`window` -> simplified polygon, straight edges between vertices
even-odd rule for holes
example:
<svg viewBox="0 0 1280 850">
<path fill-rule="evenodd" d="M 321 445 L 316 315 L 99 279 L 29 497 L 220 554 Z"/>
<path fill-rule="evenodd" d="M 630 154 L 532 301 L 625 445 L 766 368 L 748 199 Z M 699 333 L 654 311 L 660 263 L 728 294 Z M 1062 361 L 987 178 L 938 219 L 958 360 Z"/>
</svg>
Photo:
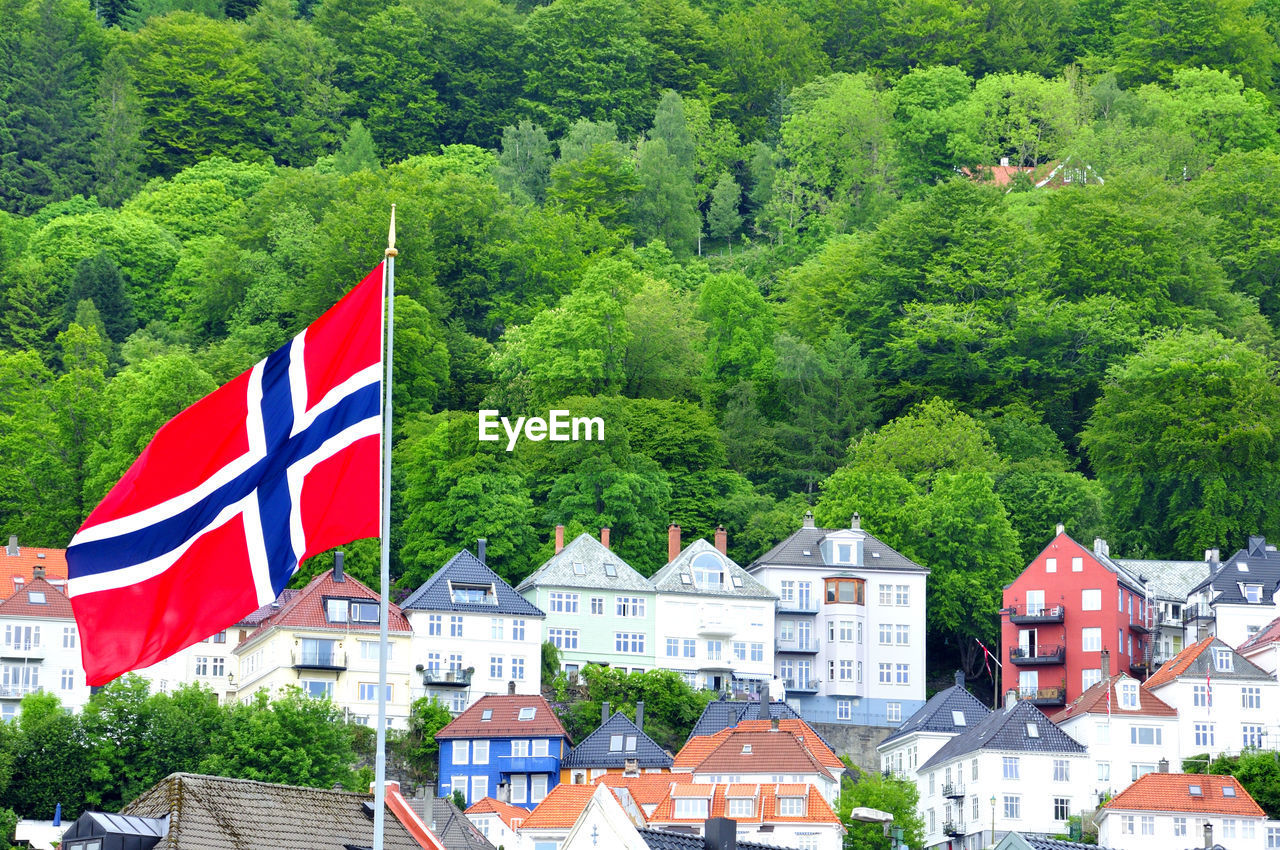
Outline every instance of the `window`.
<svg viewBox="0 0 1280 850">
<path fill-rule="evenodd" d="M 1256 686 L 1246 686 L 1242 688 L 1242 708 L 1249 709 L 1261 709 L 1261 688 Z"/>
<path fill-rule="evenodd" d="M 511 660 L 511 678 L 518 681 L 523 681 L 525 678 L 525 659 L 521 657 L 513 657 Z"/>
<path fill-rule="evenodd" d="M 489 674 L 491 679 L 499 679 L 503 678 L 503 658 L 500 656 L 490 656 L 490 669 Z"/>
<path fill-rule="evenodd" d="M 1188 818 L 1180 816 L 1176 816 L 1172 818 L 1173 834 L 1176 837 L 1186 837 L 1188 834 Z"/>
<path fill-rule="evenodd" d="M 680 652 L 680 638 L 667 638 L 665 642 L 667 657 L 678 657 Z"/>
<path fill-rule="evenodd" d="M 1004 779 L 1019 779 L 1019 758 L 1015 756 L 1004 756 L 1002 759 L 1002 775 Z"/>
<path fill-rule="evenodd" d="M 379 641 L 359 641 L 360 656 L 362 660 L 368 660 L 375 661 L 379 660 Z M 387 656 L 389 660 L 394 657 L 394 650 L 395 644 L 388 643 L 387 650 Z"/>
<path fill-rule="evenodd" d="M 722 660 L 722 641 L 718 640 L 708 640 L 706 643 L 706 658 L 709 660 Z"/>
<path fill-rule="evenodd" d="M 528 779 L 527 775 L 521 774 L 513 774 L 510 779 L 511 783 L 511 803 L 526 803 L 528 790 Z"/>
<path fill-rule="evenodd" d="M 1194 723 L 1194 734 L 1195 746 L 1205 746 L 1210 747 L 1214 746 L 1214 724 L 1210 723 Z"/>
<path fill-rule="evenodd" d="M 1065 821 L 1069 819 L 1070 815 L 1070 798 L 1056 797 L 1053 800 L 1053 816 L 1055 821 Z"/>
<path fill-rule="evenodd" d="M 1097 764 L 1097 778 L 1099 782 L 1110 783 L 1111 772 L 1110 767 L 1110 762 L 1104 761 L 1099 761 Z"/>
<path fill-rule="evenodd" d="M 720 589 L 724 583 L 724 567 L 719 555 L 711 552 L 703 552 L 693 557 L 690 565 L 695 586 L 704 589 Z"/>
<path fill-rule="evenodd" d="M 578 629 L 551 628 L 548 631 L 548 640 L 559 649 L 569 649 L 574 650 L 578 649 L 578 640 L 579 634 Z"/>
<path fill-rule="evenodd" d="M 511 755 L 515 758 L 524 758 L 529 756 L 530 744 L 529 740 L 520 739 L 516 739 L 511 741 Z"/>
<path fill-rule="evenodd" d="M 779 640 L 786 642 L 794 641 L 794 621 L 788 620 L 781 620 L 779 623 Z"/>
<path fill-rule="evenodd" d="M 71 690 L 74 686 L 74 670 L 69 668 L 63 668 L 61 672 L 61 686 L 62 690 Z"/>
<path fill-rule="evenodd" d="M 554 613 L 578 613 L 579 594 L 559 591 L 552 591 L 549 595 L 549 603 L 550 611 Z"/>
<path fill-rule="evenodd" d="M 1193 686 L 1193 706 L 1198 707 L 1206 707 L 1210 705 L 1210 698 L 1207 684 L 1197 684 Z"/>
<path fill-rule="evenodd" d="M 1121 833 L 1125 835 L 1135 835 L 1135 824 L 1136 818 L 1132 815 L 1123 815 L 1121 818 Z"/>
<path fill-rule="evenodd" d="M 1081 610 L 1086 611 L 1097 611 L 1101 610 L 1101 589 L 1083 589 L 1082 594 Z"/>
<path fill-rule="evenodd" d="M 909 626 L 905 625 L 897 625 L 895 628 L 895 644 L 902 646 L 909 645 Z"/>
<path fill-rule="evenodd" d="M 1257 584 L 1243 585 L 1244 595 L 1248 603 L 1260 603 L 1262 599 L 1262 586 Z"/>
<path fill-rule="evenodd" d="M 1027 722 L 1025 725 L 1027 737 L 1030 738 L 1040 738 L 1039 726 L 1034 722 Z"/>
<path fill-rule="evenodd" d="M 1021 799 L 1020 795 L 1015 795 L 1005 794 L 1003 797 L 1003 814 L 1004 818 L 1014 820 L 1020 819 L 1021 804 Z"/>
<path fill-rule="evenodd" d="M 1053 764 L 1053 781 L 1065 782 L 1070 781 L 1069 776 L 1069 768 L 1070 762 L 1065 759 L 1054 759 Z"/>
<path fill-rule="evenodd" d="M 682 639 L 682 657 L 692 658 L 696 658 L 696 639 L 687 639 Z"/>
<path fill-rule="evenodd" d="M 1277 850 L 1280 846 L 1280 826 L 1268 826 L 1266 830 L 1266 846 L 1267 850 Z"/>
<path fill-rule="evenodd" d="M 28 591 L 28 602 L 31 604 L 47 604 L 46 594 L 42 591 Z"/>
<path fill-rule="evenodd" d="M 195 675 L 200 676 L 208 676 L 208 657 L 202 656 L 196 656 L 194 661 L 195 671 Z"/>
<path fill-rule="evenodd" d="M 1084 651 L 1099 651 L 1102 649 L 1101 642 L 1101 628 L 1097 627 L 1091 627 L 1081 629 L 1081 649 Z"/>
<path fill-rule="evenodd" d="M 785 817 L 803 817 L 806 813 L 805 797 L 778 797 L 778 815 Z"/>
<path fill-rule="evenodd" d="M 361 701 L 377 701 L 377 683 L 360 682 L 358 686 L 358 699 Z M 392 685 L 388 684 L 386 687 L 386 697 L 389 703 L 392 699 Z"/>
<path fill-rule="evenodd" d="M 334 681 L 300 680 L 299 685 L 306 696 L 317 699 L 332 698 Z"/>
<path fill-rule="evenodd" d="M 1146 746 L 1162 746 L 1162 729 L 1158 727 L 1140 726 L 1132 726 L 1130 730 L 1131 734 L 1131 744 Z"/>
<path fill-rule="evenodd" d="M 851 660 L 839 660 L 839 681 L 853 681 L 854 677 L 854 662 Z"/>
<path fill-rule="evenodd" d="M 1224 818 L 1222 822 L 1222 838 L 1237 838 L 1237 821 L 1233 818 Z"/>
<path fill-rule="evenodd" d="M 909 586 L 904 584 L 894 585 L 895 591 L 895 599 L 894 604 L 898 606 L 909 606 Z"/>
<path fill-rule="evenodd" d="M 685 819 L 706 819 L 708 811 L 708 798 L 684 798 L 675 799 L 675 806 L 674 817 Z"/>
<path fill-rule="evenodd" d="M 838 634 L 840 642 L 853 642 L 854 638 L 854 634 L 853 621 L 843 620 L 839 622 L 839 630 Z"/>
<path fill-rule="evenodd" d="M 1102 680 L 1101 668 L 1082 669 L 1082 690 L 1086 690 Z"/>
<path fill-rule="evenodd" d="M 470 742 L 465 740 L 455 740 L 452 749 L 452 763 L 456 765 L 465 765 L 470 763 Z"/>
<path fill-rule="evenodd" d="M 428 636 L 438 636 L 442 635 L 442 615 L 438 614 L 431 614 L 428 618 Z"/>
<path fill-rule="evenodd" d="M 909 664 L 900 663 L 895 665 L 896 683 L 899 685 L 909 685 L 909 674 L 910 668 Z"/>
<path fill-rule="evenodd" d="M 620 632 L 615 634 L 615 651 L 620 653 L 637 654 L 643 654 L 645 651 L 645 635 L 642 633 L 630 633 Z"/>
<path fill-rule="evenodd" d="M 1140 777 L 1149 773 L 1153 773 L 1156 769 L 1156 765 L 1151 763 L 1131 763 L 1131 781 L 1137 781 Z"/>
<path fill-rule="evenodd" d="M 865 582 L 861 579 L 837 579 L 833 578 L 825 581 L 826 602 L 830 604 L 839 603 L 849 603 L 861 605 L 865 604 Z"/>
<path fill-rule="evenodd" d="M 1057 562 L 1056 558 L 1047 558 L 1045 562 L 1046 572 L 1049 573 L 1056 573 L 1057 569 Z"/>
<path fill-rule="evenodd" d="M 1246 724 L 1242 726 L 1242 746 L 1245 748 L 1261 748 L 1262 744 L 1263 730 L 1263 726 L 1254 724 Z"/>
<path fill-rule="evenodd" d="M 979 777 L 979 773 L 978 758 L 971 759 L 971 781 L 977 781 Z"/>
<path fill-rule="evenodd" d="M 789 603 L 794 601 L 795 597 L 795 582 L 792 580 L 781 580 L 780 601 L 783 603 Z"/>
<path fill-rule="evenodd" d="M 900 702 L 886 702 L 886 720 L 890 723 L 900 723 L 902 718 L 901 713 L 902 706 Z"/>
<path fill-rule="evenodd" d="M 76 626 L 63 627 L 63 640 L 62 644 L 63 648 L 76 648 L 77 644 L 77 635 Z M 225 633 L 221 633 L 223 634 L 225 641 Z"/>
<path fill-rule="evenodd" d="M 1072 557 L 1071 567 L 1073 572 L 1083 572 L 1083 561 L 1081 557 Z"/>
<path fill-rule="evenodd" d="M 852 720 L 852 701 L 848 699 L 838 699 L 836 702 L 836 716 L 838 721 L 848 721 Z"/>
<path fill-rule="evenodd" d="M 617 570 L 615 564 L 611 562 L 606 562 L 603 566 L 606 577 L 613 578 L 617 578 Z"/>
<path fill-rule="evenodd" d="M 979 796 L 972 796 L 971 819 L 976 820 L 980 817 L 979 806 Z"/>
<path fill-rule="evenodd" d="M 463 618 L 460 616 L 450 616 L 450 637 L 463 637 Z"/>
<path fill-rule="evenodd" d="M 1139 694 L 1138 683 L 1133 681 L 1122 681 L 1119 687 L 1119 702 L 1120 708 L 1125 709 L 1135 710 L 1139 708 Z"/>
<path fill-rule="evenodd" d="M 547 784 L 548 780 L 546 774 L 533 774 L 530 778 L 530 802 L 537 803 L 544 799 L 547 793 Z"/>
<path fill-rule="evenodd" d="M 879 676 L 879 684 L 892 684 L 892 664 L 881 662 L 878 664 Z"/>
<path fill-rule="evenodd" d="M 590 613 L 593 615 L 604 616 L 605 601 L 603 597 L 590 597 Z"/>
<path fill-rule="evenodd" d="M 222 657 L 213 657 L 211 660 L 211 675 L 215 677 L 220 677 L 225 675 L 225 659 Z"/>
<path fill-rule="evenodd" d="M 798 607 L 804 610 L 813 610 L 811 603 L 811 583 L 807 581 L 800 581 L 797 586 L 798 594 L 797 599 L 798 603 Z"/>
<path fill-rule="evenodd" d="M 893 632 L 893 626 L 888 624 L 879 624 L 879 644 L 887 646 L 892 644 Z"/>
<path fill-rule="evenodd" d="M 760 662 L 764 660 L 764 644 L 761 642 L 752 642 L 750 645 L 750 660 L 756 662 Z"/>
<path fill-rule="evenodd" d="M 618 617 L 645 617 L 645 599 L 642 597 L 618 597 L 616 601 L 616 612 Z"/>
<path fill-rule="evenodd" d="M 537 710 L 535 706 L 528 706 L 524 707 L 521 707 L 518 712 L 518 721 L 527 721 L 535 719 Z M 545 745 L 545 739 L 541 742 Z M 537 740 L 534 743 L 536 749 Z"/>
<path fill-rule="evenodd" d="M 1229 648 L 1215 648 L 1215 670 L 1222 672 L 1230 672 L 1233 668 L 1232 650 Z"/>
<path fill-rule="evenodd" d="M 729 817 L 750 817 L 754 816 L 754 800 L 751 798 L 730 798 L 728 802 L 728 811 L 727 813 Z"/>
</svg>

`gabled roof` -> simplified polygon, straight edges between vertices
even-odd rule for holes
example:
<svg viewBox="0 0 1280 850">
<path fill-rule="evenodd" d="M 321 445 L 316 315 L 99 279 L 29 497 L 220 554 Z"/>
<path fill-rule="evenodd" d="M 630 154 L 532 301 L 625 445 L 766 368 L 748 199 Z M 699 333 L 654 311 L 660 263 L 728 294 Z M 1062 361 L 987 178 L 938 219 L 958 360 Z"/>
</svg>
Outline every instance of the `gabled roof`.
<svg viewBox="0 0 1280 850">
<path fill-rule="evenodd" d="M 994 711 L 976 726 L 950 740 L 926 762 L 920 766 L 921 770 L 982 750 L 1035 754 L 1059 754 L 1066 755 L 1085 754 L 1087 750 L 1053 723 L 1035 706 L 1028 701 L 1020 700 L 1009 708 Z M 1028 726 L 1035 726 L 1036 736 L 1028 734 Z"/>
<path fill-rule="evenodd" d="M 979 724 L 992 711 L 964 688 L 962 675 L 958 675 L 956 685 L 939 692 L 932 697 L 879 744 L 877 748 L 883 748 L 885 744 L 915 732 L 929 732 L 945 734 L 959 734 Z M 959 712 L 965 723 L 959 725 L 955 722 L 955 712 Z"/>
<path fill-rule="evenodd" d="M 715 749 L 710 752 L 694 769 L 695 774 L 752 774 L 773 772 L 792 774 L 818 774 L 833 778 L 843 772 L 843 764 L 838 770 L 821 764 L 808 747 L 802 736 L 781 730 L 743 731 L 739 729 L 730 731 Z"/>
<path fill-rule="evenodd" d="M 585 809 L 599 786 L 592 784 L 581 784 L 559 783 L 547 795 L 528 815 L 520 828 L 523 833 L 533 830 L 567 830 L 572 827 Z"/>
<path fill-rule="evenodd" d="M 572 750 L 562 763 L 563 768 L 624 768 L 627 761 L 634 759 L 638 768 L 671 768 L 674 758 L 635 725 L 630 719 L 620 712 L 615 712 L 607 721 L 603 723 Z"/>
<path fill-rule="evenodd" d="M 243 619 L 238 625 L 254 627 L 258 626 L 282 608 L 301 592 L 299 589 L 285 588 L 275 600 L 260 607 Z"/>
<path fill-rule="evenodd" d="M 1237 648 L 1238 653 L 1243 654 L 1254 651 L 1262 647 L 1280 642 L 1280 617 L 1277 617 L 1261 629 Z"/>
<path fill-rule="evenodd" d="M 1004 838 L 997 844 L 995 850 L 1109 850 L 1109 848 L 1058 839 L 1032 833 L 1023 834 L 1015 831 L 1006 834 Z"/>
<path fill-rule="evenodd" d="M 642 806 L 655 806 L 668 795 L 671 786 L 682 779 L 669 773 L 642 773 L 634 775 L 626 775 L 618 773 L 603 774 L 595 780 L 595 784 L 603 784 L 615 788 L 626 788 L 636 803 Z"/>
<path fill-rule="evenodd" d="M 694 541 L 652 577 L 651 582 L 659 590 L 664 592 L 706 596 L 724 596 L 740 598 L 777 599 L 776 595 L 737 564 L 703 538 Z M 693 581 L 692 563 L 695 559 L 715 559 L 724 570 L 724 582 L 718 587 L 699 587 Z"/>
<path fill-rule="evenodd" d="M 1224 775 L 1174 774 L 1157 772 L 1145 774 L 1105 804 L 1104 809 L 1112 810 L 1184 812 L 1265 818 L 1265 813 L 1234 776 Z M 1191 794 L 1193 787 L 1199 788 L 1200 794 Z"/>
<path fill-rule="evenodd" d="M 541 618 L 546 614 L 529 602 L 468 550 L 461 550 L 422 585 L 410 594 L 400 605 L 403 611 L 413 610 L 467 612 Z M 493 586 L 493 603 L 454 602 L 450 582 L 476 586 Z"/>
<path fill-rule="evenodd" d="M 703 836 L 685 833 L 679 833 L 653 829 L 639 829 L 638 832 L 650 850 L 705 850 L 708 845 Z M 738 840 L 737 847 L 741 850 L 793 850 L 792 847 Z"/>
<path fill-rule="evenodd" d="M 534 587 L 572 587 L 590 589 L 628 590 L 653 593 L 655 588 L 649 581 L 593 536 L 582 533 L 520 583 L 516 589 L 521 592 Z M 610 570 L 617 575 L 609 575 Z"/>
<path fill-rule="evenodd" d="M 272 628 L 334 629 L 346 632 L 371 632 L 376 635 L 380 627 L 377 622 L 367 623 L 348 622 L 332 623 L 327 620 L 325 600 L 329 598 L 344 598 L 380 602 L 380 596 L 347 573 L 341 581 L 335 581 L 332 568 L 314 578 L 303 588 L 266 617 L 259 625 L 236 649 L 237 654 L 250 642 Z M 389 632 L 411 634 L 412 628 L 396 604 L 391 603 L 388 612 Z"/>
<path fill-rule="evenodd" d="M 1071 719 L 1089 714 L 1110 714 L 1116 716 L 1177 717 L 1177 710 L 1142 687 L 1132 678 L 1122 673 L 1118 673 L 1093 685 L 1060 711 L 1049 718 L 1053 722 L 1059 724 Z M 1123 681 L 1131 681 L 1138 685 L 1139 709 L 1121 709 L 1118 685 Z M 1110 705 L 1108 706 L 1108 694 L 1110 694 Z"/>
<path fill-rule="evenodd" d="M 825 565 L 820 550 L 820 544 L 828 535 L 851 529 L 830 529 L 813 527 L 811 516 L 807 516 L 803 527 L 782 541 L 766 553 L 752 562 L 748 569 L 753 572 L 760 568 L 768 566 L 798 566 L 856 571 L 866 569 L 928 573 L 927 569 L 909 559 L 882 541 L 860 528 L 856 529 L 863 537 L 863 566 Z"/>
<path fill-rule="evenodd" d="M 469 817 L 488 814 L 493 814 L 500 818 L 508 828 L 515 828 L 517 822 L 521 822 L 530 815 L 528 810 L 488 796 L 467 807 L 465 814 Z"/>
<path fill-rule="evenodd" d="M 729 817 L 727 800 L 733 798 L 754 798 L 753 814 L 749 816 L 734 816 L 730 818 L 741 823 L 780 823 L 826 825 L 835 826 L 841 833 L 845 832 L 839 818 L 815 786 L 800 783 L 699 783 L 685 782 L 674 785 L 667 796 L 648 818 L 651 824 L 704 823 L 705 817 L 676 817 L 674 801 L 678 798 L 705 798 L 709 800 L 707 818 Z M 778 799 L 782 797 L 801 797 L 805 799 L 804 812 L 799 815 L 779 815 Z"/>
<path fill-rule="evenodd" d="M 511 694 L 505 695 L 489 695 L 482 697 L 436 734 L 436 739 L 515 738 L 544 737 L 569 737 L 547 701 L 541 695 Z M 522 709 L 532 709 L 532 716 L 524 720 L 519 719 Z"/>
<path fill-rule="evenodd" d="M 0 617 L 26 617 L 48 619 L 74 619 L 74 614 L 69 600 L 64 594 L 63 590 L 41 578 L 27 581 L 0 604 Z M 38 600 L 43 593 L 44 603 L 31 601 L 33 592 Z"/>
<path fill-rule="evenodd" d="M 291 786 L 222 777 L 172 773 L 123 808 L 122 814 L 146 817 L 169 817 L 168 833 L 155 846 L 156 850 L 224 850 L 237 847 L 270 848 L 277 850 L 342 850 L 347 847 L 371 847 L 373 824 L 363 807 L 373 799 L 373 795 L 326 789 Z M 384 839 L 387 850 L 421 850 L 421 846 L 390 811 L 385 818 Z"/>
<path fill-rule="evenodd" d="M 1214 604 L 1260 604 L 1247 602 L 1241 586 L 1256 584 L 1262 585 L 1261 604 L 1270 605 L 1280 583 L 1280 553 L 1261 536 L 1251 536 L 1246 547 L 1237 551 L 1217 569 L 1193 588 L 1192 594 L 1210 585 L 1217 596 L 1210 601 Z"/>
<path fill-rule="evenodd" d="M 1251 661 L 1237 653 L 1218 637 L 1208 637 L 1187 647 L 1163 665 L 1141 687 L 1151 690 L 1165 685 L 1183 676 L 1201 679 L 1205 677 L 1238 680 L 1258 680 L 1275 681 L 1272 677 Z M 1232 654 L 1232 669 L 1228 671 L 1217 670 L 1214 657 L 1215 650 L 1220 648 L 1230 650 Z"/>
<path fill-rule="evenodd" d="M 827 769 L 828 775 L 837 775 L 844 770 L 844 765 L 827 743 L 802 719 L 783 718 L 778 721 L 779 731 L 773 733 L 770 720 L 742 721 L 738 726 L 720 731 L 713 735 L 691 738 L 675 757 L 673 768 L 681 771 L 698 770 L 700 765 L 736 734 L 760 733 L 780 735 L 792 738 L 807 751 L 816 763 Z"/>
<path fill-rule="evenodd" d="M 742 700 L 730 700 L 719 698 L 707 704 L 696 722 L 689 736 L 690 740 L 695 737 L 710 735 L 735 726 L 745 720 L 769 719 L 771 717 L 799 719 L 800 715 L 789 705 L 782 701 Z"/>
<path fill-rule="evenodd" d="M 68 569 L 64 549 L 18 546 L 6 546 L 0 553 L 0 597 L 7 597 L 16 589 L 32 581 L 35 568 L 43 568 L 45 572 L 45 579 L 56 585 L 64 588 L 68 577 Z"/>
<path fill-rule="evenodd" d="M 1210 575 L 1210 567 L 1207 561 L 1187 561 L 1114 558 L 1115 562 L 1130 572 L 1146 578 L 1147 584 L 1154 598 L 1172 600 L 1182 604 L 1193 588 Z"/>
<path fill-rule="evenodd" d="M 446 797 L 436 797 L 430 800 L 430 816 L 423 818 L 442 844 L 449 850 L 495 850 L 494 846 L 474 824 Z M 528 814 L 524 809 L 518 809 L 523 814 Z"/>
</svg>

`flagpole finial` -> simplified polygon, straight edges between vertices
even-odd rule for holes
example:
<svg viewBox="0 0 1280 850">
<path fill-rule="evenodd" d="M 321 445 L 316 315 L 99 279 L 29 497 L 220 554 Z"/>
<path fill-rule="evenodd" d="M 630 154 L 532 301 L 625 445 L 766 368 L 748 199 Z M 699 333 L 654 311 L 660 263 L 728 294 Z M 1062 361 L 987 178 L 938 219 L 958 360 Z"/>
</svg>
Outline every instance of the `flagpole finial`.
<svg viewBox="0 0 1280 850">
<path fill-rule="evenodd" d="M 394 257 L 398 256 L 398 252 L 395 246 L 396 233 L 395 224 L 395 210 L 396 206 L 393 202 L 391 209 L 390 223 L 388 237 L 388 246 L 385 252 L 385 256 L 390 257 Z"/>
</svg>

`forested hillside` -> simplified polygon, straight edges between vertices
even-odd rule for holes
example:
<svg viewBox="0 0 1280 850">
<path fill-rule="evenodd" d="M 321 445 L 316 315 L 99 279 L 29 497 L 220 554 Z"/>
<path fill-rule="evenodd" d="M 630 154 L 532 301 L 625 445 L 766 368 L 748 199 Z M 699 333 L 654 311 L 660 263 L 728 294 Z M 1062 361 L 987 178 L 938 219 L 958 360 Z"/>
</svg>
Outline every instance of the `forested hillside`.
<svg viewBox="0 0 1280 850">
<path fill-rule="evenodd" d="M 820 524 L 843 526 L 856 511 L 867 529 L 930 568 L 932 646 L 973 651 L 971 635 L 994 635 L 999 588 L 1047 541 L 1060 520 L 1078 540 L 1105 535 L 1121 555 L 1196 558 L 1206 546 L 1234 550 L 1252 533 L 1280 534 L 1280 401 L 1274 356 L 1280 301 L 1280 159 L 1277 130 L 1280 6 L 1266 0 L 670 0 L 298 0 L 0 0 L 0 93 L 0 530 L 30 545 L 61 546 L 162 422 L 287 340 L 380 261 L 391 203 L 398 204 L 394 567 L 401 589 L 416 586 L 459 548 L 486 536 L 490 563 L 514 583 L 548 556 L 555 523 L 574 533 L 610 526 L 615 548 L 646 575 L 665 563 L 667 524 L 681 524 L 687 540 L 727 527 L 732 555 L 744 564 L 794 529 L 811 506 Z M 485 406 L 515 417 L 560 408 L 606 420 L 606 443 L 478 443 L 476 411 Z M 376 568 L 375 544 L 356 544 L 348 566 L 367 578 Z M 990 178 L 1003 158 L 1017 171 L 1006 185 Z"/>
</svg>

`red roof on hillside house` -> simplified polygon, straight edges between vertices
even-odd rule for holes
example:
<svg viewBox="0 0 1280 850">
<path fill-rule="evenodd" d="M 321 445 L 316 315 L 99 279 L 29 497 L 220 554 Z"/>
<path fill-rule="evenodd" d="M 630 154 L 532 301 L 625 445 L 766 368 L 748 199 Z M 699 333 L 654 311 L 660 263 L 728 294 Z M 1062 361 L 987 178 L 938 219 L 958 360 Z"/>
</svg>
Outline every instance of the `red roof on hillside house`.
<svg viewBox="0 0 1280 850">
<path fill-rule="evenodd" d="M 567 733 L 546 700 L 538 694 L 485 695 L 436 734 L 436 738 L 515 738 L 537 736 L 569 738 Z M 524 719 L 520 719 L 522 709 L 532 709 Z"/>
<path fill-rule="evenodd" d="M 22 585 L 21 589 L 14 591 L 7 599 L 0 603 L 0 616 L 15 616 L 49 618 L 75 619 L 71 604 L 62 589 L 43 579 L 33 579 Z M 36 594 L 35 599 L 44 601 L 32 601 L 32 594 Z"/>
<path fill-rule="evenodd" d="M 1265 817 L 1264 811 L 1233 776 L 1157 773 L 1146 773 L 1104 806 L 1110 810 L 1163 811 L 1258 817 Z M 1192 793 L 1192 788 L 1199 788 L 1199 793 Z"/>
<path fill-rule="evenodd" d="M 16 537 L 12 537 L 0 557 L 0 597 L 8 597 L 16 589 L 32 581 L 35 568 L 44 568 L 45 578 L 56 586 L 64 587 L 68 576 L 65 549 L 57 549 L 19 546 L 16 541 Z"/>
<path fill-rule="evenodd" d="M 703 822 L 706 818 L 729 817 L 739 822 L 770 823 L 804 823 L 840 825 L 840 820 L 815 786 L 793 783 L 681 783 L 675 785 L 649 818 L 650 823 L 657 824 Z M 706 817 L 676 817 L 674 801 L 678 798 L 707 798 L 709 802 Z M 804 798 L 802 813 L 798 815 L 780 815 L 778 799 Z M 728 815 L 730 799 L 752 799 L 751 815 Z"/>
<path fill-rule="evenodd" d="M 326 598 L 366 599 L 376 602 L 380 601 L 379 595 L 348 574 L 344 574 L 343 581 L 335 581 L 332 569 L 313 578 L 307 586 L 286 600 L 283 594 L 278 600 L 280 607 L 269 614 L 245 640 L 250 641 L 272 628 L 338 629 L 344 632 L 355 631 L 379 632 L 378 622 L 331 622 L 326 618 Z M 392 603 L 389 609 L 389 633 L 411 633 L 412 629 L 399 607 Z M 249 616 L 254 619 L 262 609 Z"/>
</svg>

